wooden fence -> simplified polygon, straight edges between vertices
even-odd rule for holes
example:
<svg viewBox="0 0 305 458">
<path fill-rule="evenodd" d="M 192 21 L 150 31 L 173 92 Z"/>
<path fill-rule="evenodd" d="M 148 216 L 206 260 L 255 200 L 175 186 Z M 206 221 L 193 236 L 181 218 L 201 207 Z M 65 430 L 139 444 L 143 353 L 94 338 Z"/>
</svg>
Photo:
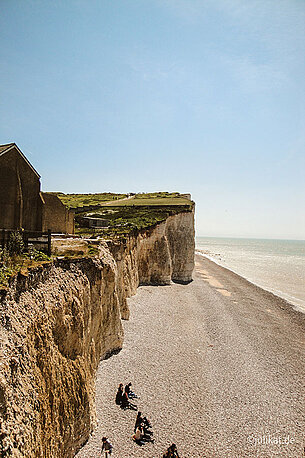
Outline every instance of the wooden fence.
<svg viewBox="0 0 305 458">
<path fill-rule="evenodd" d="M 39 245 L 44 247 L 44 252 L 45 250 L 48 256 L 52 255 L 51 254 L 51 229 L 46 232 L 36 231 L 28 231 L 22 230 L 18 231 L 22 237 L 25 249 L 28 249 L 29 245 Z M 17 232 L 16 230 L 2 229 L 0 232 L 0 244 L 3 248 L 9 244 L 11 234 Z"/>
</svg>

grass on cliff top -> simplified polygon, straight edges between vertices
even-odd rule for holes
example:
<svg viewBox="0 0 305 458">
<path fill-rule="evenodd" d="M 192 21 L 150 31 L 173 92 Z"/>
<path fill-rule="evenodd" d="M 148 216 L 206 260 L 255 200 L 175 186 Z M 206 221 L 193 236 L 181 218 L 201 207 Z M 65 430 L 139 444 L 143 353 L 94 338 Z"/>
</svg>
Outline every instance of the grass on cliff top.
<svg viewBox="0 0 305 458">
<path fill-rule="evenodd" d="M 117 206 L 182 206 L 180 205 L 192 206 L 192 202 L 188 199 L 185 198 L 177 193 L 171 194 L 159 195 L 162 193 L 157 193 L 153 194 L 138 194 L 126 200 L 119 200 L 110 205 Z"/>
<path fill-rule="evenodd" d="M 102 205 L 106 203 L 111 201 L 115 202 L 116 200 L 125 198 L 128 196 L 125 194 L 103 193 L 83 194 L 75 194 L 53 193 L 58 196 L 61 201 L 69 208 L 79 208 L 85 206 L 89 206 Z"/>
<path fill-rule="evenodd" d="M 10 279 L 20 273 L 27 277 L 30 269 L 42 266 L 42 265 L 53 262 L 53 258 L 57 256 L 53 253 L 50 257 L 43 252 L 31 248 L 27 251 L 23 251 L 17 254 L 10 254 L 8 250 L 0 248 L 0 290 L 8 290 Z M 88 242 L 88 248 L 84 257 L 94 257 L 98 255 L 99 251 L 96 245 Z M 78 258 L 79 254 L 72 250 L 70 251 L 72 252 L 60 254 L 64 257 L 72 258 L 74 257 Z"/>
<path fill-rule="evenodd" d="M 9 249 L 5 248 L 4 249 L 0 248 L 0 290 L 7 288 L 10 278 L 15 276 L 20 272 L 27 276 L 28 268 L 36 267 L 51 261 L 51 257 L 48 256 L 44 253 L 34 249 L 32 249 L 29 251 L 23 251 L 22 247 L 20 253 L 10 253 Z"/>
<path fill-rule="evenodd" d="M 81 208 L 85 206 L 102 206 L 106 205 L 117 206 L 156 206 L 163 205 L 168 206 L 177 205 L 181 206 L 182 205 L 192 206 L 192 202 L 177 192 L 172 193 L 166 192 L 157 192 L 153 193 L 142 193 L 129 195 L 125 194 L 104 193 L 88 194 L 73 194 L 55 193 L 66 206 L 70 208 Z"/>
<path fill-rule="evenodd" d="M 156 193 L 120 194 L 107 193 L 87 194 L 72 194 L 56 193 L 63 203 L 76 211 L 76 234 L 82 235 L 101 236 L 105 238 L 113 238 L 121 237 L 140 230 L 152 227 L 168 218 L 168 216 L 193 209 L 194 203 L 178 192 L 154 192 Z M 107 221 L 108 227 L 100 228 L 87 228 L 85 221 L 81 218 L 86 217 L 99 218 Z M 88 207 L 92 208 L 90 212 Z"/>
</svg>

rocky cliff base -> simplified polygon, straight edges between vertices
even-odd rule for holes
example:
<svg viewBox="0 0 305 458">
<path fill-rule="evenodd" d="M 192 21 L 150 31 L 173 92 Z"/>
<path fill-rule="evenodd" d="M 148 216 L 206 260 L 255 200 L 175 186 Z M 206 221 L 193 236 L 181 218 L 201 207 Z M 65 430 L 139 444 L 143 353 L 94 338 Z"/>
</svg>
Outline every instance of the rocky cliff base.
<svg viewBox="0 0 305 458">
<path fill-rule="evenodd" d="M 194 264 L 194 216 L 192 212 L 184 212 L 169 218 L 157 226 L 119 242 L 100 243 L 98 256 L 93 258 L 61 259 L 29 271 L 27 276 L 19 274 L 11 283 L 8 291 L 2 292 L 0 304 L 1 334 L 0 381 L 0 416 L 1 420 L 0 443 L 1 456 L 25 457 L 72 457 L 87 439 L 95 424 L 95 373 L 100 360 L 122 349 L 123 335 L 121 320 L 129 317 L 127 298 L 134 294 L 139 284 L 169 284 L 171 280 L 184 283 L 191 281 Z"/>
</svg>

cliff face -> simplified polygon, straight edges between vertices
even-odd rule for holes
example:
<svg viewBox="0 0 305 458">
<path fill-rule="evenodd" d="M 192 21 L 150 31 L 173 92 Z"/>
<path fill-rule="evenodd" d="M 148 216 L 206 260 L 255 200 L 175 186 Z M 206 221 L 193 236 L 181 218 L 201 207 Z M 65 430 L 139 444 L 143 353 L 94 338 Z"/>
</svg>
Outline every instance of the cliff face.
<svg viewBox="0 0 305 458">
<path fill-rule="evenodd" d="M 27 277 L 19 275 L 1 299 L 0 304 L 1 331 L 0 384 L 0 417 L 1 421 L 0 444 L 1 456 L 25 457 L 72 457 L 88 437 L 95 423 L 95 372 L 101 359 L 122 348 L 123 338 L 121 319 L 130 317 L 126 298 L 134 294 L 139 284 L 168 284 L 171 280 L 185 282 L 190 281 L 194 263 L 194 213 L 186 212 L 171 217 L 154 228 L 131 237 L 123 244 L 101 245 L 99 257 L 57 261 L 31 271 Z"/>
<path fill-rule="evenodd" d="M 135 293 L 139 284 L 152 284 L 165 285 L 170 284 L 171 280 L 184 283 L 191 281 L 194 264 L 194 250 L 195 246 L 194 233 L 194 215 L 191 211 L 172 216 L 152 229 L 143 232 L 136 236 L 131 237 L 123 244 L 110 244 L 110 249 L 116 262 L 118 271 L 118 292 L 121 309 L 122 319 L 129 319 L 129 311 L 126 299 Z"/>
</svg>

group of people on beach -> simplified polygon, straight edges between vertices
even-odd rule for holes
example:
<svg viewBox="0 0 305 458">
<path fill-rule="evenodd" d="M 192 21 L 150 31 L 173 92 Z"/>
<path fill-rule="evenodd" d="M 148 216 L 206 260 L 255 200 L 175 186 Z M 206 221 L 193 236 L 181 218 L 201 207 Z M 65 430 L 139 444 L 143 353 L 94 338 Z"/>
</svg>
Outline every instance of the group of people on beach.
<svg viewBox="0 0 305 458">
<path fill-rule="evenodd" d="M 133 433 L 132 438 L 138 445 L 142 446 L 146 442 L 155 442 L 152 438 L 153 434 L 150 421 L 146 417 L 142 417 L 142 413 L 138 411 L 137 415 L 134 430 L 134 435 Z M 116 404 L 121 406 L 120 407 L 124 410 L 128 409 L 133 410 L 137 410 L 137 405 L 130 401 L 139 397 L 133 392 L 131 388 L 132 385 L 130 381 L 123 390 L 123 384 L 121 383 L 119 384 L 118 389 L 115 400 Z"/>
<path fill-rule="evenodd" d="M 148 442 L 154 442 L 153 435 L 152 427 L 151 423 L 147 417 L 143 416 L 141 412 L 139 411 L 136 418 L 134 429 L 134 433 L 132 436 L 133 441 L 138 445 L 141 446 Z M 139 397 L 133 392 L 131 388 L 132 385 L 130 381 L 124 388 L 122 383 L 119 384 L 115 399 L 116 404 L 120 406 L 124 410 L 128 409 L 133 410 L 137 410 L 137 405 L 130 401 Z M 175 444 L 172 444 L 163 455 L 163 458 L 179 458 L 177 448 Z M 108 438 L 104 437 L 102 439 L 102 454 L 104 450 L 106 456 L 111 455 L 113 448 L 111 443 Z"/>
<path fill-rule="evenodd" d="M 154 439 L 152 439 L 153 433 L 152 429 L 151 431 L 151 427 L 152 427 L 150 422 L 146 417 L 142 417 L 142 413 L 138 411 L 136 419 L 134 430 L 134 435 L 133 433 L 132 438 L 138 445 L 142 446 L 146 442 L 154 442 Z"/>
<path fill-rule="evenodd" d="M 121 382 L 119 385 L 115 401 L 118 406 L 119 404 L 124 411 L 126 409 L 137 410 L 137 406 L 130 401 L 130 399 L 138 398 L 137 397 L 137 396 L 131 389 L 131 382 L 125 386 L 125 389 L 123 389 L 123 385 Z"/>
</svg>

